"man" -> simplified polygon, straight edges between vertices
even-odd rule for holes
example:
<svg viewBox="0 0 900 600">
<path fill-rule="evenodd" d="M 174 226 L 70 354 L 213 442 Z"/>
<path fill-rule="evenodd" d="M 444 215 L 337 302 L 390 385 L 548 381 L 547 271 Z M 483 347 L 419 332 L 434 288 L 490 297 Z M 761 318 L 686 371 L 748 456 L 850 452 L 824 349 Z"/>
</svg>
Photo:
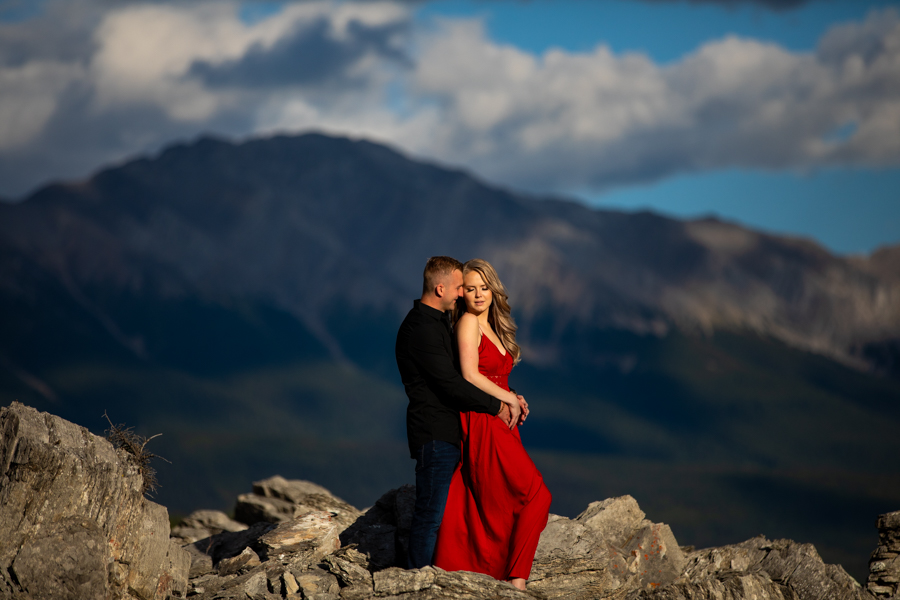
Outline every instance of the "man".
<svg viewBox="0 0 900 600">
<path fill-rule="evenodd" d="M 396 358 L 409 403 L 407 410 L 407 434 L 412 459 L 416 459 L 416 500 L 409 540 L 409 568 L 420 568 L 431 564 L 437 537 L 447 499 L 451 478 L 460 459 L 460 411 L 474 411 L 496 415 L 509 424 L 510 416 L 507 405 L 465 380 L 457 369 L 455 336 L 451 335 L 452 326 L 450 317 L 463 288 L 462 264 L 454 258 L 439 256 L 428 259 L 424 272 L 423 292 L 400 326 L 396 343 Z"/>
</svg>

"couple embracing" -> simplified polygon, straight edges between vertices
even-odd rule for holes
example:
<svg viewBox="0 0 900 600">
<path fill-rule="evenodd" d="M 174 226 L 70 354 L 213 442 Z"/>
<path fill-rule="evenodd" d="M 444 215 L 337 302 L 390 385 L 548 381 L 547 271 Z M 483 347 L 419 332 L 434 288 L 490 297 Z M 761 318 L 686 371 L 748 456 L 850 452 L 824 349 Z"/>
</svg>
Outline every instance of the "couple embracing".
<svg viewBox="0 0 900 600">
<path fill-rule="evenodd" d="M 453 258 L 440 256 L 428 260 L 424 273 L 423 293 L 404 320 L 397 335 L 396 358 L 408 399 L 407 432 L 411 455 L 416 461 L 416 500 L 409 542 L 409 568 L 418 568 L 432 564 L 446 570 L 463 570 L 484 573 L 525 590 L 541 531 L 546 526 L 551 498 L 541 476 L 522 445 L 518 429 L 529 414 L 528 403 L 508 387 L 507 377 L 520 357 L 506 292 L 491 264 L 477 258 L 462 264 Z"/>
</svg>

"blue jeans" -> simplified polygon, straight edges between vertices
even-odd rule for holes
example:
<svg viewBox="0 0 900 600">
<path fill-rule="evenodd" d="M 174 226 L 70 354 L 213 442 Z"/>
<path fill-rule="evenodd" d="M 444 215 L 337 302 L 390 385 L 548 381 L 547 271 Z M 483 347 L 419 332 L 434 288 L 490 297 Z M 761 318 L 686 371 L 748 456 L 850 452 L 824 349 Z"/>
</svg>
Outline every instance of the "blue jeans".
<svg viewBox="0 0 900 600">
<path fill-rule="evenodd" d="M 436 440 L 427 443 L 417 450 L 416 463 L 416 500 L 410 532 L 409 545 L 408 567 L 412 569 L 431 565 L 437 538 L 447 500 L 449 488 L 453 474 L 460 459 L 460 449 L 452 444 Z"/>
</svg>

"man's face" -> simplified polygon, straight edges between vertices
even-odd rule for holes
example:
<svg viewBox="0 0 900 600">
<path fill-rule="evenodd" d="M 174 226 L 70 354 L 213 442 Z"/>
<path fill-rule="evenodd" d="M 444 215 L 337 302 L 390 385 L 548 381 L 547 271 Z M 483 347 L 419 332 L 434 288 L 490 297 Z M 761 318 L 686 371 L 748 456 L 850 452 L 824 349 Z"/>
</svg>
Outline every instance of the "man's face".
<svg viewBox="0 0 900 600">
<path fill-rule="evenodd" d="M 456 304 L 456 300 L 463 295 L 463 284 L 464 282 L 461 270 L 454 270 L 447 278 L 445 285 L 444 293 L 441 299 L 442 311 L 452 310 Z"/>
</svg>

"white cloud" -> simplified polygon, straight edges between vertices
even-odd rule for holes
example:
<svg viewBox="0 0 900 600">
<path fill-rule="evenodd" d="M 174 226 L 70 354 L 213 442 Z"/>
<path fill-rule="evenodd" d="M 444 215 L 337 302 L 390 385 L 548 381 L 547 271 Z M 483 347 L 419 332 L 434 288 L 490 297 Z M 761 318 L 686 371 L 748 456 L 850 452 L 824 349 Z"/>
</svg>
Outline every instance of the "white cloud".
<svg viewBox="0 0 900 600">
<path fill-rule="evenodd" d="M 28 142 L 39 135 L 56 111 L 59 95 L 70 85 L 83 77 L 83 70 L 76 65 L 44 60 L 28 62 L 22 66 L 0 69 L 0 151 L 14 148 Z"/>
<path fill-rule="evenodd" d="M 837 164 L 900 165 L 900 16 L 893 10 L 876 12 L 863 22 L 840 25 L 824 36 L 815 52 L 799 53 L 755 40 L 729 37 L 707 43 L 678 62 L 662 65 L 639 53 L 614 54 L 605 44 L 578 54 L 557 49 L 537 55 L 491 40 L 478 20 L 446 20 L 438 28 L 417 26 L 409 3 L 317 0 L 287 4 L 278 15 L 250 23 L 241 19 L 237 0 L 187 3 L 124 3 L 113 9 L 76 11 L 64 1 L 21 30 L 0 24 L 0 154 L 0 194 L 19 193 L 47 178 L 78 175 L 107 162 L 205 131 L 234 136 L 309 129 L 367 137 L 395 144 L 419 155 L 468 166 L 489 179 L 532 190 L 598 189 L 692 171 L 733 167 L 788 169 Z M 61 31 L 57 43 L 43 43 L 36 31 L 46 37 L 55 25 Z"/>
<path fill-rule="evenodd" d="M 580 55 L 553 49 L 538 57 L 489 40 L 477 22 L 450 24 L 425 46 L 413 79 L 416 91 L 444 107 L 444 116 L 428 147 L 420 143 L 417 150 L 435 152 L 446 160 L 468 164 L 487 176 L 512 184 L 547 190 L 608 186 L 663 177 L 678 172 L 733 167 L 784 169 L 833 164 L 899 164 L 900 156 L 900 19 L 895 11 L 874 12 L 866 22 L 837 28 L 826 36 L 816 53 L 793 53 L 775 45 L 733 37 L 707 43 L 677 63 L 662 66 L 638 54 L 613 55 L 605 45 Z M 852 123 L 856 130 L 846 139 L 829 137 L 833 131 Z"/>
</svg>

